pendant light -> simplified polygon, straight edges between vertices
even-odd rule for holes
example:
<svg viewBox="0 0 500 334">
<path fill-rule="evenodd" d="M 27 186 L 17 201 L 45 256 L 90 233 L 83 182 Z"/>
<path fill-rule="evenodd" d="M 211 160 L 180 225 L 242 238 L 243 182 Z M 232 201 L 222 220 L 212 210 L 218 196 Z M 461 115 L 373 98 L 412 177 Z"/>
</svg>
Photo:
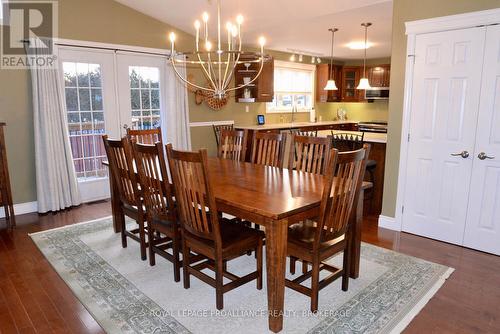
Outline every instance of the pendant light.
<svg viewBox="0 0 500 334">
<path fill-rule="evenodd" d="M 363 75 L 363 76 L 360 80 L 359 84 L 357 87 L 358 90 L 362 90 L 371 89 L 371 87 L 367 77 L 366 76 L 366 62 L 367 42 L 367 31 L 368 27 L 372 25 L 372 23 L 363 23 L 361 24 L 365 29 L 365 37 L 364 54 Z"/>
<path fill-rule="evenodd" d="M 339 30 L 336 28 L 331 28 L 327 30 L 330 31 L 332 35 L 331 45 L 331 49 L 330 68 L 330 72 L 329 79 L 324 89 L 324 90 L 328 91 L 331 91 L 338 90 L 333 75 L 333 54 L 334 38 L 334 33 Z"/>
</svg>

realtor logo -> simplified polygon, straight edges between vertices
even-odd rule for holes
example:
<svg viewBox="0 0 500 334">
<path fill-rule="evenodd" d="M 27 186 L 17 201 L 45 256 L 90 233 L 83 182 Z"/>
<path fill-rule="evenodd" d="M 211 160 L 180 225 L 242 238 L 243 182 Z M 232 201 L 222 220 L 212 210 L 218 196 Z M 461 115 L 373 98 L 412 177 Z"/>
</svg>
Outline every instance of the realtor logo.
<svg viewBox="0 0 500 334">
<path fill-rule="evenodd" d="M 0 68 L 5 69 L 24 69 L 33 66 L 44 68 L 54 68 L 57 64 L 56 58 L 53 52 L 53 38 L 57 36 L 57 1 L 27 1 L 11 0 L 7 2 L 3 2 L 3 23 L 0 60 Z"/>
</svg>

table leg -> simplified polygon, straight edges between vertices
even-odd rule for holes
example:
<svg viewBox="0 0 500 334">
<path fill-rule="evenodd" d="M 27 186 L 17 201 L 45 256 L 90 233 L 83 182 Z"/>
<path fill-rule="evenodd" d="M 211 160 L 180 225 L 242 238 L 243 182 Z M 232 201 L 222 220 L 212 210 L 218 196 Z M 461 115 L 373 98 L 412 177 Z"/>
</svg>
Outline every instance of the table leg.
<svg viewBox="0 0 500 334">
<path fill-rule="evenodd" d="M 116 186 L 112 176 L 109 174 L 109 180 L 111 196 L 111 203 L 113 222 L 113 228 L 115 233 L 120 233 L 125 219 L 123 211 L 121 205 L 119 197 L 119 191 Z"/>
<path fill-rule="evenodd" d="M 277 221 L 271 221 L 265 226 L 266 240 L 266 258 L 267 280 L 268 305 L 269 317 L 269 329 L 276 333 L 282 330 L 283 326 L 284 295 L 285 287 L 286 253 L 288 225 L 287 220 L 279 220 Z"/>
<path fill-rule="evenodd" d="M 363 216 L 364 189 L 361 189 L 357 204 L 353 213 L 351 216 L 352 235 L 351 250 L 352 257 L 350 263 L 350 277 L 355 279 L 359 277 L 360 256 L 361 248 L 361 235 Z"/>
</svg>

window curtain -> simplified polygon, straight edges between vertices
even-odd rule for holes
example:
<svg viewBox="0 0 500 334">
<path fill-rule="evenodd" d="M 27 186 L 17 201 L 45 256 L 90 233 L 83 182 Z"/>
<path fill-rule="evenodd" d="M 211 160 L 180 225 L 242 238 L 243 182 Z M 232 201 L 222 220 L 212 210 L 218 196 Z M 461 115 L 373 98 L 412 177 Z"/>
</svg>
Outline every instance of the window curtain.
<svg viewBox="0 0 500 334">
<path fill-rule="evenodd" d="M 76 176 L 74 168 L 68 134 L 66 115 L 63 104 L 60 87 L 60 71 L 56 68 L 39 68 L 35 65 L 30 68 L 32 84 L 35 149 L 35 157 L 36 179 L 38 210 L 41 213 L 58 210 L 77 205 L 81 203 Z M 42 48 L 44 41 L 37 39 L 31 39 L 26 48 L 27 54 L 31 56 L 41 56 L 49 52 Z"/>
<path fill-rule="evenodd" d="M 166 67 L 167 90 L 166 97 L 166 108 L 162 108 L 162 129 L 167 129 L 164 132 L 164 141 L 172 144 L 175 149 L 186 150 L 191 150 L 191 143 L 189 123 L 189 117 L 188 94 L 186 85 L 178 78 L 171 64 L 169 62 Z M 184 77 L 186 77 L 186 70 L 185 65 L 176 65 L 177 71 Z"/>
</svg>

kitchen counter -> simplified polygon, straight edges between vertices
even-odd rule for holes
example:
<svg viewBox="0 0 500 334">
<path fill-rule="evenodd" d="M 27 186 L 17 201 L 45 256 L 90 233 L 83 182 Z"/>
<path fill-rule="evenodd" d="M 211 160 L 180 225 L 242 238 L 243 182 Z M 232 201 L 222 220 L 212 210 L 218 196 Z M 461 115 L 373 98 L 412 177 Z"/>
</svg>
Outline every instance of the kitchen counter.
<svg viewBox="0 0 500 334">
<path fill-rule="evenodd" d="M 235 125 L 235 129 L 243 129 L 260 131 L 265 130 L 275 130 L 296 128 L 309 127 L 326 126 L 346 124 L 358 124 L 354 121 L 350 121 L 346 120 L 347 121 L 333 121 L 311 122 L 304 122 L 282 123 L 271 124 L 257 125 Z"/>
<path fill-rule="evenodd" d="M 385 133 L 368 132 L 364 132 L 364 136 L 363 138 L 365 142 L 374 143 L 379 143 L 386 144 L 387 142 L 387 134 Z M 318 131 L 318 136 L 325 137 L 332 134 L 332 132 L 335 133 L 351 133 L 355 134 L 360 132 L 354 131 L 332 130 L 325 130 L 321 131 Z"/>
</svg>

